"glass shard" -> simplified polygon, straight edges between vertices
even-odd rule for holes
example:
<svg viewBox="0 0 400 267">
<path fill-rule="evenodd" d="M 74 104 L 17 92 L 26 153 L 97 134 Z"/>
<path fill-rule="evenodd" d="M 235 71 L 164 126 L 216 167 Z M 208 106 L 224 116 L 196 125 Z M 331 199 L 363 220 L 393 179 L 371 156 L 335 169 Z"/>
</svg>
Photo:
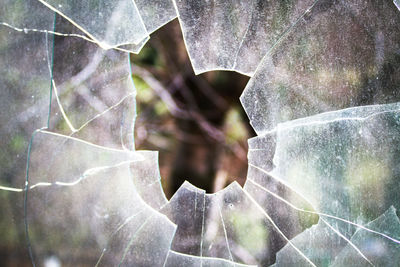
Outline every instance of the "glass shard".
<svg viewBox="0 0 400 267">
<path fill-rule="evenodd" d="M 280 38 L 313 4 L 313 0 L 301 1 L 265 1 L 261 0 L 255 1 L 186 1 L 175 1 L 182 30 L 186 45 L 195 73 L 198 74 L 213 70 L 233 70 L 246 75 L 252 76 L 258 64 L 266 52 L 271 49 Z"/>
<path fill-rule="evenodd" d="M 241 97 L 241 101 L 250 119 L 251 124 L 258 134 L 262 134 L 266 131 L 274 128 L 278 123 L 320 113 L 354 106 L 389 103 L 399 100 L 398 88 L 400 83 L 400 64 L 399 53 L 400 33 L 397 28 L 400 23 L 400 17 L 394 5 L 389 2 L 356 1 L 346 2 L 318 1 L 302 19 L 264 57 L 255 74 L 249 82 Z"/>
<path fill-rule="evenodd" d="M 176 11 L 172 0 L 134 0 L 137 6 L 147 31 L 150 34 L 170 21 L 177 17 Z"/>
</svg>

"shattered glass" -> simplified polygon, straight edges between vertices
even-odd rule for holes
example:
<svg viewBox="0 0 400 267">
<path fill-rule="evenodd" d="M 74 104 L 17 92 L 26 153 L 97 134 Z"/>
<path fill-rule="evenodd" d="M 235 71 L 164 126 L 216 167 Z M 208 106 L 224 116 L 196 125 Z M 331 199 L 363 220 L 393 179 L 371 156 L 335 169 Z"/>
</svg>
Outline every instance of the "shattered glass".
<svg viewBox="0 0 400 267">
<path fill-rule="evenodd" d="M 0 203 L 0 247 L 9 246 L 16 255 L 29 254 L 31 264 L 41 266 L 53 256 L 63 265 L 104 266 L 394 266 L 400 264 L 400 161 L 400 109 L 398 88 L 400 84 L 400 1 L 256 1 L 120 0 L 116 1 L 0 0 Z M 136 91 L 132 79 L 129 52 L 139 53 L 152 32 L 177 17 L 195 74 L 216 70 L 236 71 L 251 77 L 240 99 L 258 136 L 249 139 L 247 180 L 243 188 L 236 181 L 217 193 L 209 194 L 186 181 L 169 201 L 163 192 L 157 151 L 136 151 L 134 142 L 135 102 Z"/>
</svg>

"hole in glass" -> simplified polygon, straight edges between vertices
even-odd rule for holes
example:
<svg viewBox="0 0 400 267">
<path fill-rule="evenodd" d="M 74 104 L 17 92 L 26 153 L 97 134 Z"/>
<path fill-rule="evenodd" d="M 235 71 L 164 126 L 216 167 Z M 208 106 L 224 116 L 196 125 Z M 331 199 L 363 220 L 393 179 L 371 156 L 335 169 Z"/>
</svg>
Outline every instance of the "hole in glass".
<svg viewBox="0 0 400 267">
<path fill-rule="evenodd" d="M 138 117 L 135 125 L 136 131 L 135 142 L 138 149 L 145 149 L 156 150 L 160 152 L 159 161 L 164 190 L 167 197 L 171 197 L 178 189 L 185 180 L 210 193 L 219 191 L 235 180 L 240 184 L 244 185 L 247 169 L 247 139 L 255 135 L 249 123 L 246 115 L 240 103 L 239 98 L 249 78 L 236 72 L 226 71 L 214 71 L 198 75 L 194 75 L 181 35 L 178 22 L 175 20 L 159 30 L 155 33 L 139 55 L 132 56 L 134 81 L 138 91 L 137 100 L 137 109 Z"/>
</svg>

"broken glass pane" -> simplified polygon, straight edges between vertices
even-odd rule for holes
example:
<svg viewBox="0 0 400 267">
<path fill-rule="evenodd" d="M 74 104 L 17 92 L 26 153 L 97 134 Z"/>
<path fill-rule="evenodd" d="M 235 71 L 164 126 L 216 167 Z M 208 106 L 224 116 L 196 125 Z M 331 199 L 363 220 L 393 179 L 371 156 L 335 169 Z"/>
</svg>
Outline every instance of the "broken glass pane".
<svg viewBox="0 0 400 267">
<path fill-rule="evenodd" d="M 0 112 L 0 211 L 0 245 L 17 255 L 29 255 L 32 264 L 41 266 L 51 261 L 66 265 L 117 266 L 389 266 L 400 262 L 399 181 L 400 105 L 398 101 L 400 43 L 398 1 L 268 1 L 75 1 L 2 1 L 0 8 Z M 213 70 L 233 70 L 253 77 L 240 98 L 258 135 L 249 140 L 247 180 L 243 188 L 235 182 L 217 193 L 209 194 L 186 181 L 169 201 L 163 193 L 157 151 L 136 151 L 133 138 L 136 90 L 133 85 L 128 51 L 139 52 L 149 38 L 149 34 L 176 17 L 177 12 L 195 74 Z"/>
</svg>

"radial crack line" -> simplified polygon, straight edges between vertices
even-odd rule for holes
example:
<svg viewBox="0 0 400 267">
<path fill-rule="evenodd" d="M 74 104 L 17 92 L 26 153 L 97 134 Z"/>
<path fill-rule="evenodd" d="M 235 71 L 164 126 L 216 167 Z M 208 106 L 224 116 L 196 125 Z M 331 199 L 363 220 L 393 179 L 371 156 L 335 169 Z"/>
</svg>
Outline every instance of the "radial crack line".
<svg viewBox="0 0 400 267">
<path fill-rule="evenodd" d="M 167 263 L 170 252 L 171 250 L 172 252 L 172 247 L 174 238 L 176 233 L 177 227 L 176 228 L 175 226 L 174 233 L 173 238 L 172 238 L 170 243 L 169 245 L 168 252 L 165 258 L 163 265 L 163 267 L 165 267 Z M 171 223 L 173 222 L 171 221 L 170 221 Z M 175 224 L 176 227 L 176 224 L 174 223 L 173 223 L 174 224 Z"/>
<path fill-rule="evenodd" d="M 400 109 L 393 109 L 395 110 L 390 110 L 378 112 L 372 114 L 365 117 L 358 117 L 342 118 L 338 118 L 329 120 L 321 121 L 318 120 L 309 122 L 302 123 L 293 125 L 293 126 L 284 127 L 284 124 L 280 124 L 280 128 L 275 128 L 275 130 L 279 129 L 280 130 L 284 129 L 285 130 L 293 128 L 308 126 L 322 125 L 336 122 L 349 121 L 366 121 L 380 115 L 395 112 L 399 112 L 400 110 Z"/>
<path fill-rule="evenodd" d="M 97 148 L 102 149 L 107 151 L 120 152 L 128 153 L 136 155 L 140 160 L 144 160 L 144 157 L 138 153 L 134 151 L 117 149 L 115 148 L 107 147 L 91 143 L 82 139 L 78 139 L 78 138 L 57 133 L 48 131 L 46 130 L 40 129 L 39 131 L 42 133 L 51 135 L 67 139 L 81 143 Z"/>
<path fill-rule="evenodd" d="M 375 266 L 361 251 L 353 242 L 346 237 L 338 230 L 333 227 L 325 220 L 321 218 L 322 221 L 332 230 L 342 238 L 356 250 L 358 254 L 368 262 L 371 266 Z"/>
<path fill-rule="evenodd" d="M 86 122 L 77 129 L 73 126 L 66 114 L 62 106 L 61 102 L 59 98 L 58 91 L 55 85 L 55 80 L 51 80 L 54 87 L 57 102 L 63 116 L 72 132 L 71 136 L 72 135 L 81 130 L 94 120 L 108 112 L 121 104 L 127 98 L 135 95 L 135 92 L 130 93 L 122 98 L 115 104 L 109 107 Z M 90 62 L 83 70 L 73 77 L 71 79 L 71 83 L 76 86 L 88 79 L 89 76 L 94 72 L 104 56 L 103 50 L 97 50 L 95 54 Z M 50 74 L 52 71 L 50 65 L 49 64 L 49 68 Z M 60 86 L 63 87 L 63 84 Z"/>
<path fill-rule="evenodd" d="M 118 266 L 122 266 L 121 265 L 125 259 L 131 246 L 137 235 L 145 226 L 150 219 L 156 215 L 152 215 L 150 216 L 144 220 L 144 221 L 140 226 L 134 233 L 132 237 L 128 243 L 125 249 L 122 257 L 120 262 Z"/>
<path fill-rule="evenodd" d="M 72 133 L 74 134 L 80 131 L 89 124 L 96 119 L 102 116 L 111 110 L 114 109 L 120 105 L 128 98 L 133 96 L 134 98 L 135 94 L 136 93 L 131 93 L 125 96 L 121 99 L 115 104 L 109 107 L 100 113 L 99 113 L 92 118 L 86 122 L 81 126 L 74 132 Z"/>
<path fill-rule="evenodd" d="M 138 215 L 145 211 L 144 207 L 143 209 L 128 217 L 111 235 L 110 238 L 102 252 L 95 266 L 96 267 L 99 265 L 104 255 L 108 248 L 112 238 L 123 228 L 133 219 Z"/>
<path fill-rule="evenodd" d="M 241 39 L 241 42 L 240 42 L 236 53 L 234 62 L 232 68 L 232 70 L 236 70 L 235 69 L 237 65 L 237 61 L 240 51 L 247 36 L 249 30 L 252 24 L 253 20 L 253 18 L 255 10 L 256 9 L 254 5 L 253 6 L 253 7 L 250 18 L 248 26 L 247 25 L 246 30 Z M 251 77 L 253 75 L 247 75 Z M 252 74 L 254 74 L 253 72 Z"/>
<path fill-rule="evenodd" d="M 99 42 L 88 37 L 84 35 L 71 33 L 64 33 L 48 30 L 44 30 L 28 28 L 21 28 L 8 24 L 10 23 L 4 22 L 0 22 L 0 25 L 2 25 L 19 32 L 30 33 L 30 32 L 37 33 L 46 33 L 51 34 L 62 37 L 73 37 L 80 38 L 97 45 L 101 48 L 104 49 L 103 47 L 99 45 Z M 114 47 L 109 49 L 117 50 L 122 52 L 131 53 L 138 53 L 121 47 Z M 125 44 L 128 45 L 130 44 Z"/>
<path fill-rule="evenodd" d="M 29 190 L 33 189 L 37 187 L 45 187 L 53 185 L 53 183 L 44 182 L 41 182 L 37 183 L 29 187 Z"/>
<path fill-rule="evenodd" d="M 22 192 L 26 190 L 31 190 L 35 188 L 43 187 L 47 187 L 55 185 L 62 186 L 74 186 L 78 184 L 84 180 L 88 177 L 96 174 L 101 171 L 117 167 L 134 162 L 135 161 L 132 160 L 128 161 L 123 161 L 118 163 L 114 165 L 104 166 L 91 168 L 86 170 L 79 178 L 72 182 L 64 182 L 58 181 L 50 183 L 51 182 L 39 182 L 26 188 L 20 189 L 22 188 L 15 188 L 3 186 L 0 185 L 0 190 L 10 191 L 17 192 Z"/>
<path fill-rule="evenodd" d="M 31 32 L 51 34 L 58 36 L 65 37 L 77 37 L 83 39 L 92 43 L 96 43 L 97 45 L 97 42 L 83 35 L 70 33 L 72 34 L 63 33 L 49 30 L 43 30 L 31 28 L 21 28 L 8 24 L 10 23 L 4 22 L 0 22 L 0 26 L 1 25 L 5 26 L 13 30 L 20 32 L 28 33 Z"/>
<path fill-rule="evenodd" d="M 292 242 L 279 228 L 274 221 L 268 214 L 253 198 L 247 191 L 243 190 L 244 193 L 264 215 L 272 225 L 277 231 L 288 243 L 294 249 L 298 252 L 300 256 L 304 258 L 311 266 L 316 267 L 316 266 L 300 249 L 295 246 Z"/>
<path fill-rule="evenodd" d="M 231 261 L 234 262 L 233 258 L 229 244 L 229 241 L 228 240 L 226 228 L 222 214 L 220 205 L 219 204 L 217 200 L 217 203 L 218 209 L 222 224 L 224 232 L 224 235 L 225 239 L 229 254 L 230 258 Z"/>
<path fill-rule="evenodd" d="M 200 250 L 200 257 L 203 257 L 203 246 L 204 230 L 205 219 L 206 199 L 206 194 L 203 194 L 203 202 L 202 219 L 202 224 L 201 233 Z M 202 267 L 202 260 L 200 263 L 200 267 Z"/>
<path fill-rule="evenodd" d="M 134 160 L 130 160 L 128 161 L 123 161 L 118 163 L 114 165 L 104 166 L 91 168 L 86 170 L 79 178 L 72 182 L 66 182 L 56 181 L 51 183 L 49 182 L 39 182 L 26 188 L 21 189 L 19 188 L 14 188 L 10 187 L 0 186 L 0 190 L 12 191 L 17 192 L 22 192 L 26 190 L 30 190 L 41 187 L 45 187 L 54 186 L 54 185 L 67 187 L 74 186 L 78 184 L 90 176 L 94 175 L 101 171 L 121 166 L 134 162 Z"/>
<path fill-rule="evenodd" d="M 26 189 L 19 188 L 15 188 L 13 187 L 1 186 L 0 184 L 0 190 L 8 191 L 17 192 L 22 192 Z"/>
<path fill-rule="evenodd" d="M 91 168 L 86 170 L 76 181 L 70 182 L 61 182 L 57 181 L 53 183 L 53 184 L 61 186 L 73 186 L 79 183 L 87 178 L 96 174 L 100 172 L 105 170 L 114 168 L 119 167 L 124 165 L 128 165 L 135 161 L 132 160 L 128 160 L 130 161 L 123 161 L 118 163 L 114 165 L 104 166 Z"/>
<path fill-rule="evenodd" d="M 269 134 L 273 134 L 273 133 L 278 131 L 279 130 L 286 130 L 293 129 L 299 127 L 310 126 L 323 125 L 331 123 L 346 121 L 362 121 L 360 122 L 366 121 L 380 115 L 395 112 L 399 112 L 400 110 L 400 109 L 394 109 L 392 110 L 388 110 L 384 111 L 376 112 L 365 117 L 356 117 L 340 118 L 325 120 L 320 120 L 316 119 L 316 120 L 310 122 L 306 122 L 285 126 L 286 122 L 281 123 L 274 127 L 273 129 L 261 132 L 258 136 L 260 137 Z M 355 109 L 362 107 L 368 107 L 381 106 L 379 105 L 372 105 L 370 106 L 365 106 L 353 107 L 337 111 L 326 112 L 321 114 L 331 114 L 348 110 Z M 291 121 L 292 123 L 296 121 L 303 120 L 306 118 L 300 118 Z"/>
<path fill-rule="evenodd" d="M 58 94 L 58 90 L 55 83 L 54 79 L 52 79 L 52 82 L 56 98 L 57 103 L 59 107 L 60 111 L 68 126 L 72 132 L 71 136 L 80 131 L 93 121 L 98 118 L 109 112 L 110 110 L 114 109 L 120 105 L 128 98 L 136 95 L 136 93 L 134 92 L 128 94 L 121 98 L 118 102 L 111 106 L 106 109 L 100 113 L 97 114 L 82 125 L 78 128 L 75 128 L 74 126 L 68 117 L 64 109 Z"/>
<path fill-rule="evenodd" d="M 66 114 L 60 101 L 58 94 L 58 92 L 54 79 L 52 79 L 52 82 L 56 98 L 57 103 L 59 107 L 60 111 L 68 126 L 73 133 L 77 132 L 77 130 L 72 124 Z"/>
<path fill-rule="evenodd" d="M 251 163 L 248 163 L 249 166 L 255 168 L 255 169 L 260 171 L 266 174 L 270 177 L 282 184 L 286 187 L 288 188 L 297 194 L 302 198 L 308 203 L 312 205 L 310 206 L 314 206 L 311 203 L 302 193 L 295 189 L 285 181 L 282 179 L 276 176 L 264 169 Z"/>
<path fill-rule="evenodd" d="M 320 0 L 315 0 L 311 6 L 305 10 L 301 16 L 285 30 L 279 38 L 271 47 L 266 53 L 261 60 L 256 69 L 254 72 L 255 73 L 256 73 L 262 64 L 261 64 L 267 56 L 270 55 L 275 48 L 276 47 L 287 37 L 294 27 L 298 26 L 297 25 L 311 10 Z"/>
<path fill-rule="evenodd" d="M 23 209 L 25 234 L 26 241 L 29 257 L 33 266 L 34 267 L 36 267 L 35 261 L 29 234 L 29 225 L 27 217 L 28 212 L 27 203 L 29 187 L 29 179 L 30 161 L 31 153 L 32 149 L 33 141 L 37 133 L 41 132 L 44 129 L 46 129 L 46 127 L 42 127 L 44 128 L 37 129 L 33 132 L 30 138 L 28 147 L 27 152 L 26 164 L 25 175 L 25 186 L 24 190 Z"/>
<path fill-rule="evenodd" d="M 169 255 L 171 251 L 171 246 L 170 249 L 169 249 L 166 257 L 164 262 L 163 267 L 166 267 L 167 262 L 169 257 Z"/>
</svg>

